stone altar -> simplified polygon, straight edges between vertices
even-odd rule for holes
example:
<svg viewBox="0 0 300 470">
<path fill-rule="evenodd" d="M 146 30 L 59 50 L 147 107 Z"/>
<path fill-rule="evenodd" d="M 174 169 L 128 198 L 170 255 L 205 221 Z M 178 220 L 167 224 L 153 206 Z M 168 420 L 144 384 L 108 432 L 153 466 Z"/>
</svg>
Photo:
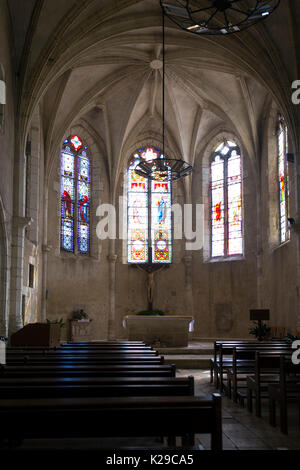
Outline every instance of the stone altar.
<svg viewBox="0 0 300 470">
<path fill-rule="evenodd" d="M 194 321 L 192 316 L 168 315 L 159 316 L 145 315 L 126 315 L 123 320 L 123 327 L 128 330 L 128 341 L 143 341 L 148 344 L 163 347 L 183 347 L 188 345 L 189 331 L 194 331 Z"/>
</svg>

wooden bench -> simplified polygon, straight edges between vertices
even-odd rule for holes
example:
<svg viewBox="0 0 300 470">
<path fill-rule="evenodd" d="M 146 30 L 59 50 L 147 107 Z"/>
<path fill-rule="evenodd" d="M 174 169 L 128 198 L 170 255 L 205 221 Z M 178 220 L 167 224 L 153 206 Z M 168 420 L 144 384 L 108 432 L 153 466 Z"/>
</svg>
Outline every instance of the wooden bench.
<svg viewBox="0 0 300 470">
<path fill-rule="evenodd" d="M 128 355 L 132 355 L 153 356 L 158 356 L 158 352 L 154 350 L 122 349 L 124 350 L 117 349 L 115 348 L 110 350 L 108 349 L 66 349 L 49 349 L 37 350 L 21 349 L 15 350 L 17 349 L 6 348 L 6 357 L 12 358 L 24 355 L 28 356 L 37 357 L 60 357 L 64 356 L 66 357 L 74 355 L 83 356 L 98 356 L 109 355 L 113 356 Z"/>
<path fill-rule="evenodd" d="M 29 365 L 25 364 L 17 365 L 0 365 L 0 380 L 4 377 L 59 377 L 114 377 L 118 376 L 123 377 L 175 377 L 176 369 L 175 364 L 138 364 L 111 364 L 83 364 L 65 365 L 61 364 L 53 365 L 44 364 Z"/>
<path fill-rule="evenodd" d="M 114 437 L 148 437 L 152 436 L 181 437 L 183 445 L 194 445 L 194 435 L 203 433 L 211 435 L 211 450 L 216 451 L 222 449 L 221 395 L 213 393 L 212 397 L 205 399 L 197 397 L 126 397 L 43 399 L 0 399 L 0 439 L 7 439 L 15 441 L 31 438 L 43 439 L 56 438 Z"/>
<path fill-rule="evenodd" d="M 70 341 L 61 343 L 62 346 L 87 345 L 124 345 L 128 346 L 135 345 L 147 346 L 146 342 L 140 341 L 124 341 L 112 340 L 110 341 L 97 341 L 83 342 L 85 341 L 79 342 L 74 342 Z"/>
<path fill-rule="evenodd" d="M 285 346 L 266 348 L 267 347 L 259 348 L 235 347 L 233 352 L 232 363 L 228 362 L 226 365 L 227 383 L 226 391 L 228 396 L 233 398 L 234 402 L 237 402 L 239 397 L 240 398 L 242 405 L 245 397 L 241 392 L 237 392 L 241 382 L 244 384 L 244 388 L 246 388 L 247 375 L 255 373 L 255 358 L 257 352 L 271 356 L 279 356 L 280 354 L 291 355 L 291 349 L 289 345 Z"/>
<path fill-rule="evenodd" d="M 275 346 L 284 344 L 288 344 L 285 340 L 281 340 L 273 341 L 275 340 L 265 341 L 261 341 L 235 340 L 225 341 L 215 341 L 214 346 L 214 357 L 210 359 L 210 373 L 211 383 L 215 383 L 216 387 L 219 388 L 219 369 L 223 362 L 225 358 L 224 357 L 225 353 L 232 356 L 233 352 L 233 348 L 238 347 L 252 347 L 257 348 L 258 346 L 263 347 Z"/>
<path fill-rule="evenodd" d="M 280 364 L 279 383 L 275 384 L 268 384 L 269 408 L 269 421 L 272 426 L 276 427 L 276 403 L 279 402 L 280 416 L 280 428 L 282 433 L 287 434 L 288 432 L 288 418 L 287 409 L 288 401 L 296 402 L 298 405 L 299 427 L 300 425 L 300 365 L 295 365 L 284 357 L 280 357 Z"/>
<path fill-rule="evenodd" d="M 235 349 L 239 349 L 243 348 L 250 351 L 261 350 L 279 350 L 291 347 L 286 341 L 285 343 L 281 341 L 280 343 L 270 343 L 254 342 L 237 346 L 234 343 L 230 344 L 219 344 L 219 357 L 217 356 L 213 364 L 214 375 L 216 388 L 217 386 L 222 392 L 224 388 L 223 377 L 224 372 L 227 373 L 227 369 L 232 368 L 233 364 L 233 356 Z"/>
<path fill-rule="evenodd" d="M 19 364 L 42 365 L 42 364 L 55 365 L 65 365 L 96 364 L 121 364 L 123 363 L 135 365 L 140 364 L 164 364 L 164 356 L 153 356 L 131 355 L 122 355 L 116 356 L 106 355 L 93 357 L 89 356 L 70 355 L 61 357 L 54 357 L 52 358 L 47 356 L 43 357 L 35 357 L 27 355 L 21 355 L 23 356 L 11 357 L 6 358 L 7 364 L 15 365 Z"/>
<path fill-rule="evenodd" d="M 280 362 L 282 357 L 291 362 L 291 355 L 286 356 L 284 355 L 272 354 L 257 352 L 256 351 L 254 375 L 247 377 L 247 405 L 248 411 L 252 412 L 253 406 L 253 398 L 255 398 L 256 407 L 256 416 L 261 417 L 261 401 L 263 396 L 265 396 L 268 391 L 268 384 L 279 383 L 280 367 Z"/>
<path fill-rule="evenodd" d="M 58 380 L 47 381 L 27 380 L 26 382 L 14 379 L 6 380 L 0 379 L 0 399 L 9 398 L 17 399 L 34 398 L 90 397 L 131 396 L 194 396 L 194 376 L 185 378 L 153 379 L 139 379 L 113 378 L 100 381 L 98 380 L 81 381 L 71 378 L 67 380 L 62 379 Z"/>
</svg>

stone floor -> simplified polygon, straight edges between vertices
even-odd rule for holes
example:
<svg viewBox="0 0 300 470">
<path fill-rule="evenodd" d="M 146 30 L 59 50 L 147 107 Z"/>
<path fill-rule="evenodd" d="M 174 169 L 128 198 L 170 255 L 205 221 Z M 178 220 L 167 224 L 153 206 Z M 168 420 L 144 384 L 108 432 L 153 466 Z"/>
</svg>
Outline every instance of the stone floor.
<svg viewBox="0 0 300 470">
<path fill-rule="evenodd" d="M 268 420 L 268 412 L 267 403 L 263 403 L 262 418 L 258 418 L 244 408 L 223 396 L 222 401 L 223 425 L 223 446 L 224 450 L 275 450 L 279 449 L 296 450 L 300 450 L 300 431 L 298 425 L 297 414 L 297 410 L 289 406 L 289 435 L 287 436 L 281 433 L 279 428 L 274 428 L 269 425 Z M 210 374 L 208 370 L 201 371 L 192 369 L 184 370 L 177 370 L 177 377 L 193 375 L 195 379 L 195 395 L 202 396 L 206 396 L 216 391 L 214 386 L 210 382 Z M 205 450 L 210 448 L 210 437 L 202 434 L 197 437 L 197 444 L 201 445 Z"/>
</svg>

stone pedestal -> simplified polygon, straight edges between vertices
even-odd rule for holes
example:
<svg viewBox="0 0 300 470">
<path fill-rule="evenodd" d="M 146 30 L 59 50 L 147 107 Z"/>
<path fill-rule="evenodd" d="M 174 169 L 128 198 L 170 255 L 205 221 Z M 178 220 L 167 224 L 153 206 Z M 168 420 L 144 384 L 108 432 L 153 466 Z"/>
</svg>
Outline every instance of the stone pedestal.
<svg viewBox="0 0 300 470">
<path fill-rule="evenodd" d="M 83 342 L 91 340 L 92 335 L 91 332 L 91 320 L 70 320 L 70 340 L 74 342 L 79 342 L 83 341 Z"/>
<path fill-rule="evenodd" d="M 193 331 L 193 317 L 189 316 L 147 316 L 129 315 L 124 317 L 123 326 L 127 329 L 129 341 L 143 341 L 148 344 L 154 345 L 157 347 L 183 347 L 188 345 L 189 331 Z"/>
</svg>

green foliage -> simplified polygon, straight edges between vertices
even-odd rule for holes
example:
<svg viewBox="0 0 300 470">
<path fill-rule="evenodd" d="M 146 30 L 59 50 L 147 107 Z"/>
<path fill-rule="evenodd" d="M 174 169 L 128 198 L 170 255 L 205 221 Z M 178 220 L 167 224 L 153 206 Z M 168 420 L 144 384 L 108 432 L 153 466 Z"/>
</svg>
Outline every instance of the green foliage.
<svg viewBox="0 0 300 470">
<path fill-rule="evenodd" d="M 160 316 L 164 315 L 164 312 L 162 310 L 156 309 L 152 309 L 154 310 L 146 310 L 138 312 L 137 315 L 153 315 Z"/>
<path fill-rule="evenodd" d="M 52 320 L 46 319 L 47 324 L 59 324 L 61 328 L 64 326 L 65 326 L 65 324 L 63 320 L 63 318 L 58 319 Z"/>
<path fill-rule="evenodd" d="M 271 329 L 272 328 L 268 327 L 266 323 L 263 323 L 261 328 L 261 332 L 262 338 L 266 338 L 270 335 Z M 259 336 L 259 329 L 258 324 L 257 322 L 253 322 L 253 326 L 254 325 L 249 331 L 249 334 L 255 336 L 257 339 Z"/>
</svg>

